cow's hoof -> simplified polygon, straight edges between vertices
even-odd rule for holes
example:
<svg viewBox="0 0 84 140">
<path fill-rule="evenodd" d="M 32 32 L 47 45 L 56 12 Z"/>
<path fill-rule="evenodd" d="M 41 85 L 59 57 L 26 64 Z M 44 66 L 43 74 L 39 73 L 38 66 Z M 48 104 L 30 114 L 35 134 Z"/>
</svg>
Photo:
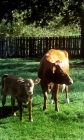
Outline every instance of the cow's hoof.
<svg viewBox="0 0 84 140">
<path fill-rule="evenodd" d="M 54 104 L 54 100 L 50 99 L 49 103 L 52 104 Z"/>
<path fill-rule="evenodd" d="M 59 108 L 55 108 L 55 111 L 59 112 Z"/>
<path fill-rule="evenodd" d="M 20 118 L 21 121 L 25 121 L 24 120 L 23 116 L 22 118 Z"/>
<path fill-rule="evenodd" d="M 66 103 L 69 103 L 69 98 L 66 98 Z"/>
<path fill-rule="evenodd" d="M 16 112 L 15 113 L 14 111 L 13 116 L 16 116 Z"/>
<path fill-rule="evenodd" d="M 33 122 L 33 118 L 29 121 Z"/>
<path fill-rule="evenodd" d="M 47 107 L 43 107 L 44 112 L 46 109 L 47 111 Z"/>
</svg>

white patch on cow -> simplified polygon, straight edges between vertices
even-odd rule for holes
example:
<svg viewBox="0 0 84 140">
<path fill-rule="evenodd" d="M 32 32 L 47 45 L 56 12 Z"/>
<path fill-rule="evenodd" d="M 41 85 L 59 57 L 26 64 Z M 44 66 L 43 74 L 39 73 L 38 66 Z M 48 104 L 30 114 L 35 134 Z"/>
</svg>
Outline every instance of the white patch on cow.
<svg viewBox="0 0 84 140">
<path fill-rule="evenodd" d="M 46 56 L 49 56 L 49 53 L 46 53 Z"/>
<path fill-rule="evenodd" d="M 66 103 L 69 103 L 69 98 L 66 98 Z"/>
<path fill-rule="evenodd" d="M 30 81 L 31 85 L 30 90 L 32 93 L 33 95 L 34 83 L 32 79 L 30 79 Z"/>
<path fill-rule="evenodd" d="M 31 79 L 27 79 L 32 83 L 33 83 L 33 80 Z"/>
<path fill-rule="evenodd" d="M 52 104 L 54 103 L 54 100 L 50 99 L 49 103 Z"/>
<path fill-rule="evenodd" d="M 62 92 L 64 92 L 65 88 L 66 85 L 64 83 L 62 86 Z"/>
<path fill-rule="evenodd" d="M 34 84 L 33 80 L 32 79 L 28 79 L 26 83 L 25 84 L 25 88 L 28 95 L 30 92 L 31 96 L 33 94 Z"/>
<path fill-rule="evenodd" d="M 27 92 L 31 92 L 32 95 L 33 93 L 33 89 L 34 87 L 33 86 L 29 88 L 31 89 Z"/>
<path fill-rule="evenodd" d="M 31 84 L 34 85 L 34 83 L 32 79 L 28 79 Z"/>
</svg>

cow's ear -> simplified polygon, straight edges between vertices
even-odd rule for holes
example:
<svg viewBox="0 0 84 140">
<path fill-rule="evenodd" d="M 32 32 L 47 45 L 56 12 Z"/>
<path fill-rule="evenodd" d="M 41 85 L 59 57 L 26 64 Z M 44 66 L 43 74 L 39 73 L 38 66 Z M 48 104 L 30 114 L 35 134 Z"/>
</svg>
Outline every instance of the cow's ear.
<svg viewBox="0 0 84 140">
<path fill-rule="evenodd" d="M 53 74 L 54 74 L 56 70 L 56 66 L 53 66 L 52 70 Z"/>
<path fill-rule="evenodd" d="M 41 80 L 42 79 L 38 78 L 34 80 L 33 79 L 34 84 L 38 84 Z"/>
</svg>

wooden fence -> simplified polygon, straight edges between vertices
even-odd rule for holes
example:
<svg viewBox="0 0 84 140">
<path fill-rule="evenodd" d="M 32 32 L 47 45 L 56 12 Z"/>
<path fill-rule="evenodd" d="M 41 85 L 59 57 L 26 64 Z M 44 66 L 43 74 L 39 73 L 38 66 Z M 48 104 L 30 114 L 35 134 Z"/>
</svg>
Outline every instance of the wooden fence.
<svg viewBox="0 0 84 140">
<path fill-rule="evenodd" d="M 74 36 L 72 37 L 48 37 L 50 38 L 46 37 L 40 38 L 26 37 L 8 38 L 0 39 L 0 57 L 41 57 L 50 49 L 59 49 L 63 50 L 62 49 L 67 51 L 68 52 L 70 57 L 81 57 L 81 37 L 79 36 L 74 37 Z"/>
</svg>

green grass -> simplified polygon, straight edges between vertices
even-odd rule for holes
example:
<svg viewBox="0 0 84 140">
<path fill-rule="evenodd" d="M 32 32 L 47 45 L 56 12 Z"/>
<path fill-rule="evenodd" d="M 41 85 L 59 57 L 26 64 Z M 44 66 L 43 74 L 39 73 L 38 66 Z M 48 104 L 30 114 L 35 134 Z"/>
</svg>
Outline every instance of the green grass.
<svg viewBox="0 0 84 140">
<path fill-rule="evenodd" d="M 65 103 L 65 93 L 61 93 L 61 90 L 59 93 L 59 112 L 56 112 L 55 109 L 54 104 L 49 104 L 49 100 L 51 96 L 49 93 L 48 103 L 48 107 L 47 111 L 43 111 L 43 96 L 40 84 L 36 85 L 35 86 L 34 90 L 33 103 L 33 117 L 34 121 L 29 123 L 28 118 L 28 111 L 26 105 L 23 111 L 23 113 L 24 121 L 20 121 L 19 118 L 19 113 L 16 102 L 16 110 L 17 116 L 12 116 L 11 113 L 11 109 L 10 96 L 7 97 L 7 99 L 5 107 L 6 116 L 2 118 L 0 113 L 0 140 L 17 140 L 15 139 L 22 140 L 72 140 L 83 140 L 84 138 L 84 60 L 80 59 L 73 59 L 75 60 L 70 60 L 70 75 L 72 78 L 74 82 L 73 84 L 69 86 L 69 96 L 70 102 L 69 104 Z M 2 75 L 6 73 L 22 77 L 26 79 L 26 78 L 30 77 L 34 79 L 37 78 L 37 71 L 39 63 L 39 61 L 37 60 L 31 59 L 33 60 L 28 59 L 24 60 L 19 58 L 20 59 L 0 59 L 0 79 Z M 0 111 L 1 109 L 1 99 L 2 97 L 0 95 Z M 0 91 L 1 89 L 1 81 L 0 83 Z"/>
</svg>

